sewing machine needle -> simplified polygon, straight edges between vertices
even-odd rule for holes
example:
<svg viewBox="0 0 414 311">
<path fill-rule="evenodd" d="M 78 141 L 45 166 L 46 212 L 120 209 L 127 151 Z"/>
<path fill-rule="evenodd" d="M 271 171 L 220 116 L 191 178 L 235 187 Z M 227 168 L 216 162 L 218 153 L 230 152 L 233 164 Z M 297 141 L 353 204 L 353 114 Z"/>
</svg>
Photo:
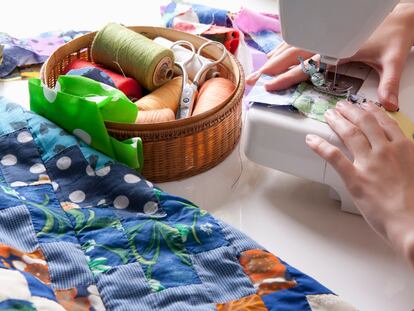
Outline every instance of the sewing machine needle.
<svg viewBox="0 0 414 311">
<path fill-rule="evenodd" d="M 336 83 L 337 73 L 337 67 L 339 66 L 335 65 L 334 77 L 333 84 L 333 88 L 335 91 L 336 87 Z"/>
</svg>

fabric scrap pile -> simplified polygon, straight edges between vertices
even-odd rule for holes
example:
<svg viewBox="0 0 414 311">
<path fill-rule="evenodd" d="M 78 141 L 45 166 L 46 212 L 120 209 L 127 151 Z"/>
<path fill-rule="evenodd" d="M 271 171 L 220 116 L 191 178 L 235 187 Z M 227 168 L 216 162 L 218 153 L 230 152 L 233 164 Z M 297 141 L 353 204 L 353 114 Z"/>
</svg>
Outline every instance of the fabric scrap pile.
<svg viewBox="0 0 414 311">
<path fill-rule="evenodd" d="M 4 80 L 17 79 L 38 76 L 39 70 L 39 65 L 46 61 L 47 59 L 56 48 L 73 39 L 87 32 L 83 31 L 67 31 L 65 32 L 46 32 L 31 38 L 18 39 L 0 31 L 0 44 L 3 48 L 3 59 L 0 63 L 0 79 Z"/>
<path fill-rule="evenodd" d="M 224 44 L 231 53 L 235 53 L 240 45 L 240 41 L 244 39 L 250 46 L 267 54 L 281 43 L 280 28 L 280 23 L 278 15 L 265 13 L 259 13 L 247 8 L 242 8 L 239 12 L 235 13 L 220 9 L 198 4 L 192 4 L 177 0 L 175 0 L 166 5 L 161 7 L 161 14 L 164 23 L 167 27 L 203 36 L 212 40 L 219 41 Z"/>
</svg>

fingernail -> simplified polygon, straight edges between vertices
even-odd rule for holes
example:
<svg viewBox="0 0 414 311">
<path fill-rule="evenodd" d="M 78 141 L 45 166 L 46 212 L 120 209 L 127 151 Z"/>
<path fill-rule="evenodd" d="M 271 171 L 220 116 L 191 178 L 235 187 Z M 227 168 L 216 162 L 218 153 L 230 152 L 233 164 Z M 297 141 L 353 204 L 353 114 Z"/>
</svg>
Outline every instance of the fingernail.
<svg viewBox="0 0 414 311">
<path fill-rule="evenodd" d="M 392 111 L 398 111 L 399 107 L 398 106 L 398 98 L 395 94 L 391 94 L 388 98 L 388 103 L 387 101 L 386 109 Z"/>
<path fill-rule="evenodd" d="M 255 80 L 259 78 L 261 74 L 261 72 L 259 71 L 257 71 L 252 73 L 245 78 L 248 80 Z"/>
<path fill-rule="evenodd" d="M 334 109 L 330 109 L 325 112 L 325 117 L 331 118 L 334 117 L 335 113 Z"/>
<path fill-rule="evenodd" d="M 344 108 L 345 106 L 345 102 L 343 101 L 339 101 L 338 103 L 337 101 L 336 107 L 339 108 Z"/>
</svg>

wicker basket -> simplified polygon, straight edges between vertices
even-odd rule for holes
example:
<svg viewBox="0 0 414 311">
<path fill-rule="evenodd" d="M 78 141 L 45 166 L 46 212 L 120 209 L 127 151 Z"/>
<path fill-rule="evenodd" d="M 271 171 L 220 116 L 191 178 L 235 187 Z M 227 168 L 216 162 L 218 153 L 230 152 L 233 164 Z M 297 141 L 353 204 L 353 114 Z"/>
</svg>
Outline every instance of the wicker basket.
<svg viewBox="0 0 414 311">
<path fill-rule="evenodd" d="M 245 85 L 242 68 L 234 56 L 230 55 L 219 67 L 221 75 L 233 81 L 236 86 L 234 93 L 226 102 L 211 110 L 190 118 L 155 124 L 126 124 L 106 122 L 108 132 L 117 139 L 122 140 L 132 137 L 141 137 L 144 148 L 144 161 L 143 174 L 146 178 L 155 182 L 163 182 L 176 180 L 192 176 L 212 168 L 228 156 L 238 143 L 240 137 L 242 124 L 241 115 L 241 102 Z M 96 33 L 89 33 L 67 43 L 56 50 L 42 67 L 41 77 L 44 83 L 53 88 L 59 76 L 68 64 L 77 58 L 91 61 L 90 46 Z M 128 27 L 150 38 L 162 36 L 172 41 L 183 40 L 189 40 L 197 48 L 208 40 L 201 37 L 178 31 L 159 27 Z M 218 58 L 221 54 L 221 50 L 213 45 L 206 49 L 209 57 Z"/>
</svg>

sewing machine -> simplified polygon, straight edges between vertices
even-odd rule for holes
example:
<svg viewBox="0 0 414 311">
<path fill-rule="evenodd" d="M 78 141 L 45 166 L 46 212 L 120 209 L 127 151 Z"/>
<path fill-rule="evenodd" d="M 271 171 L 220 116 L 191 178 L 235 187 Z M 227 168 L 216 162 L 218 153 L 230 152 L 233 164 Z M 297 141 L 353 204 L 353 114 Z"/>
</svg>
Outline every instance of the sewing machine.
<svg viewBox="0 0 414 311">
<path fill-rule="evenodd" d="M 246 116 L 244 152 L 249 159 L 260 164 L 301 177 L 329 185 L 331 190 L 329 195 L 334 199 L 340 200 L 343 211 L 359 214 L 352 201 L 348 192 L 339 176 L 329 164 L 311 151 L 305 143 L 305 136 L 309 133 L 317 134 L 338 147 L 350 158 L 350 154 L 337 136 L 327 124 L 305 117 L 299 113 L 257 105 L 253 105 L 248 111 Z M 321 62 L 320 67 L 327 78 L 327 65 L 336 65 L 340 59 L 352 56 L 369 37 L 399 1 L 397 0 L 279 0 L 279 7 L 283 37 L 286 42 L 294 46 L 317 53 L 321 55 Z M 369 67 L 359 64 L 349 64 L 338 68 L 338 73 L 362 79 L 363 83 L 358 93 L 376 101 L 377 95 L 378 77 Z M 408 80 L 410 75 L 406 74 L 402 76 L 400 98 L 400 109 L 414 121 L 414 107 L 411 103 L 414 93 L 414 83 Z M 405 73 L 414 72 L 414 55 L 412 52 L 405 68 Z M 326 83 L 324 91 L 336 93 L 335 83 Z"/>
</svg>

